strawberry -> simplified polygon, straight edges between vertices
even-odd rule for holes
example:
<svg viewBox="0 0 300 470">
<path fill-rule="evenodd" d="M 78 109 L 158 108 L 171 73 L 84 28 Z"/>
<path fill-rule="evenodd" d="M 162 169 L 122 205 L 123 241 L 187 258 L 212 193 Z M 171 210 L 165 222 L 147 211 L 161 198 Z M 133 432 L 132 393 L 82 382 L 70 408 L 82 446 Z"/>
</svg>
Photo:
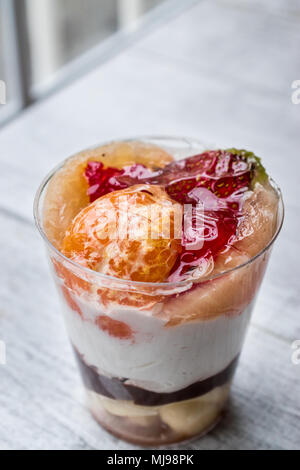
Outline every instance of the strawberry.
<svg viewBox="0 0 300 470">
<path fill-rule="evenodd" d="M 186 159 L 184 165 L 180 162 L 176 162 L 169 165 L 165 172 L 169 171 L 167 178 L 166 190 L 170 196 L 177 201 L 183 203 L 189 203 L 193 202 L 192 190 L 197 187 L 206 188 L 219 198 L 227 198 L 243 188 L 248 188 L 250 185 L 253 171 L 253 167 L 252 163 L 248 163 L 247 159 L 242 153 L 236 154 L 226 151 L 218 150 L 203 153 Z M 160 181 L 164 181 L 164 175 L 161 175 Z"/>
<path fill-rule="evenodd" d="M 163 169 L 159 170 L 155 173 L 151 173 L 145 177 L 140 174 L 138 178 L 131 174 L 122 174 L 117 177 L 120 184 L 125 184 L 129 186 L 140 183 L 158 184 L 164 186 L 170 197 L 181 203 L 190 203 L 194 201 L 191 192 L 194 188 L 202 187 L 206 188 L 219 198 L 228 198 L 231 196 L 254 186 L 257 181 L 263 181 L 267 175 L 258 158 L 253 153 L 243 150 L 229 149 L 227 150 L 217 150 L 209 151 L 178 161 L 172 162 Z"/>
<path fill-rule="evenodd" d="M 266 179 L 267 175 L 258 158 L 251 153 L 243 150 L 230 149 L 204 152 L 203 154 L 194 156 L 181 161 L 169 164 L 157 178 L 157 182 L 164 185 L 169 196 L 182 204 L 203 202 L 202 229 L 193 234 L 195 239 L 202 242 L 200 249 L 190 249 L 188 235 L 184 233 L 182 243 L 183 249 L 169 277 L 169 281 L 178 281 L 189 277 L 196 268 L 209 266 L 210 260 L 214 260 L 219 253 L 223 251 L 234 241 L 240 216 L 240 204 L 244 191 L 252 189 L 257 182 L 262 182 Z"/>
</svg>

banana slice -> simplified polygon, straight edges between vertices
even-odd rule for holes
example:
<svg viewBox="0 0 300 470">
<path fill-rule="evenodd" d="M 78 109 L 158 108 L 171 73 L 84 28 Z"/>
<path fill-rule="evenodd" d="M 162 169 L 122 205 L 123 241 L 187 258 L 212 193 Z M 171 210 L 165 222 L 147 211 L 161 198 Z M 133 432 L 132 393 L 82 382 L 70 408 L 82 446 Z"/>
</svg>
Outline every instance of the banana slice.
<svg viewBox="0 0 300 470">
<path fill-rule="evenodd" d="M 207 394 L 197 398 L 164 406 L 160 408 L 160 418 L 177 433 L 183 434 L 188 436 L 192 436 L 201 433 L 214 424 L 228 397 L 230 385 L 225 385 L 225 386 L 217 388 Z"/>
<path fill-rule="evenodd" d="M 106 397 L 103 396 L 94 392 L 89 392 L 89 400 L 93 402 L 93 407 L 102 407 L 108 412 L 116 416 L 132 418 L 154 416 L 158 415 L 158 408 L 156 407 L 145 406 L 135 405 L 132 401 L 122 400 L 117 400 Z"/>
<path fill-rule="evenodd" d="M 199 434 L 215 422 L 229 395 L 230 385 L 229 384 L 216 388 L 207 394 L 193 399 L 166 405 L 156 407 L 135 405 L 132 401 L 112 399 L 93 392 L 88 392 L 88 398 L 90 407 L 93 411 L 104 409 L 109 413 L 116 416 L 129 418 L 133 422 L 138 425 L 147 427 L 153 423 L 153 419 L 160 417 L 162 421 L 170 427 L 174 432 L 190 436 Z"/>
</svg>

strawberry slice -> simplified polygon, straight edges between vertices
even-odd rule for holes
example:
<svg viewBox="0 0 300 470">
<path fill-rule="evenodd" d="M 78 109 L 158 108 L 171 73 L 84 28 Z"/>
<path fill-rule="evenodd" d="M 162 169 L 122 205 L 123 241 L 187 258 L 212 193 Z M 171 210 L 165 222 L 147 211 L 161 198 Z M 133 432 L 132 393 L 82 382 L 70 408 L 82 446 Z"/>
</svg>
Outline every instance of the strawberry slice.
<svg viewBox="0 0 300 470">
<path fill-rule="evenodd" d="M 140 183 L 158 184 L 163 185 L 170 196 L 177 201 L 183 203 L 189 203 L 194 202 L 190 192 L 195 188 L 202 187 L 206 188 L 219 198 L 228 198 L 234 194 L 238 194 L 253 186 L 255 182 L 264 180 L 267 176 L 265 171 L 260 162 L 260 159 L 252 153 L 245 150 L 230 149 L 226 150 L 219 150 L 207 151 L 201 154 L 190 157 L 183 160 L 172 162 L 163 169 L 151 174 L 143 178 L 141 174 L 139 178 L 135 178 L 128 174 L 118 176 L 119 183 L 129 186 Z"/>
<path fill-rule="evenodd" d="M 166 190 L 170 197 L 181 203 L 193 203 L 193 189 L 201 187 L 207 189 L 219 198 L 227 198 L 243 188 L 249 189 L 253 172 L 253 165 L 242 152 L 237 154 L 232 153 L 229 151 L 218 150 L 208 152 L 188 158 L 180 162 L 175 162 L 169 165 L 165 170 L 165 174 L 161 174 L 159 178 L 160 183 L 166 184 Z"/>
</svg>

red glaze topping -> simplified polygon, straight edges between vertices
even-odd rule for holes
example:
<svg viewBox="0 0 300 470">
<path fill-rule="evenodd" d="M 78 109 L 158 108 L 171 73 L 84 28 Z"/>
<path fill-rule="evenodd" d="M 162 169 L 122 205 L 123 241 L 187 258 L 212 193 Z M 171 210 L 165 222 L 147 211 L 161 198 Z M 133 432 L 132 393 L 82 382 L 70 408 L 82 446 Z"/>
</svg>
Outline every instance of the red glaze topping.
<svg viewBox="0 0 300 470">
<path fill-rule="evenodd" d="M 123 182 L 120 177 L 126 177 L 137 180 L 151 176 L 152 172 L 143 165 L 137 164 L 120 169 L 109 167 L 105 168 L 102 162 L 89 161 L 85 171 L 85 176 L 89 185 L 88 194 L 91 202 L 106 194 L 117 190 L 124 189 L 128 187 L 127 183 Z"/>
<path fill-rule="evenodd" d="M 180 281 L 190 276 L 195 269 L 207 269 L 207 265 L 220 253 L 226 250 L 234 240 L 241 212 L 241 202 L 243 194 L 250 187 L 254 172 L 253 161 L 249 160 L 246 152 L 218 150 L 210 151 L 171 163 L 161 170 L 153 172 L 142 165 L 138 164 L 119 170 L 115 168 L 104 168 L 103 164 L 98 162 L 89 162 L 85 174 L 90 186 L 88 192 L 91 202 L 107 193 L 132 186 L 136 184 L 156 184 L 164 187 L 169 196 L 181 204 L 189 204 L 193 214 L 190 223 L 183 226 L 182 249 L 168 279 L 172 281 Z"/>
<path fill-rule="evenodd" d="M 223 251 L 233 242 L 237 229 L 239 219 L 241 215 L 240 204 L 243 193 L 249 188 L 252 177 L 252 171 L 251 166 L 243 155 L 236 155 L 226 151 L 219 150 L 206 152 L 168 165 L 157 178 L 157 184 L 164 184 L 167 192 L 171 198 L 183 204 L 193 204 L 202 203 L 202 209 L 199 214 L 195 214 L 192 219 L 194 229 L 192 233 L 192 241 L 188 235 L 188 230 L 184 229 L 182 243 L 183 249 L 169 277 L 169 281 L 179 281 L 191 274 L 194 269 L 202 266 L 205 271 L 210 260 L 215 259 L 218 254 Z M 202 246 L 197 250 L 197 244 L 190 249 L 188 245 L 191 241 L 195 242 L 199 241 Z M 198 231 L 196 224 L 197 217 L 201 219 Z"/>
</svg>

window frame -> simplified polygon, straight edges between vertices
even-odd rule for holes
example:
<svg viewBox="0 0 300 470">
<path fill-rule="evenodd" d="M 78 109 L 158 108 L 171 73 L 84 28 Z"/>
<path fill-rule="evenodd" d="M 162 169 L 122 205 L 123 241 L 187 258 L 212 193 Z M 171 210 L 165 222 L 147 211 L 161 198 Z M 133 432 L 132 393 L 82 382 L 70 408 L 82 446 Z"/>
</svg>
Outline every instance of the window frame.
<svg viewBox="0 0 300 470">
<path fill-rule="evenodd" d="M 134 27 L 122 29 L 116 32 L 109 37 L 64 65 L 58 70 L 52 78 L 50 84 L 36 84 L 31 87 L 30 94 L 32 101 L 37 101 L 41 99 L 46 98 L 70 83 L 90 72 L 96 67 L 111 59 L 159 26 L 160 24 L 164 24 L 168 19 L 178 15 L 181 12 L 202 0 L 185 0 L 183 3 L 182 0 L 164 0 L 161 4 L 157 5 L 140 17 Z"/>
<path fill-rule="evenodd" d="M 139 18 L 135 26 L 120 30 L 60 68 L 51 79 L 50 85 L 31 85 L 29 81 L 29 69 L 30 52 L 27 25 L 27 11 L 26 0 L 0 0 L 0 7 L 5 18 L 3 32 L 6 84 L 10 97 L 6 105 L 0 105 L 0 126 L 16 115 L 23 109 L 34 102 L 45 98 L 71 83 L 121 52 L 168 20 L 185 11 L 201 0 L 165 0 L 160 4 L 155 6 Z"/>
<path fill-rule="evenodd" d="M 8 96 L 6 104 L 0 106 L 0 125 L 4 124 L 20 111 L 24 106 L 24 100 L 22 90 L 22 78 L 20 69 L 19 54 L 20 54 L 19 49 L 16 28 L 15 0 L 0 0 L 0 6 L 3 16 L 3 29 L 1 39 L 3 43 L 5 77 L 0 77 L 2 80 L 4 79 Z"/>
</svg>

